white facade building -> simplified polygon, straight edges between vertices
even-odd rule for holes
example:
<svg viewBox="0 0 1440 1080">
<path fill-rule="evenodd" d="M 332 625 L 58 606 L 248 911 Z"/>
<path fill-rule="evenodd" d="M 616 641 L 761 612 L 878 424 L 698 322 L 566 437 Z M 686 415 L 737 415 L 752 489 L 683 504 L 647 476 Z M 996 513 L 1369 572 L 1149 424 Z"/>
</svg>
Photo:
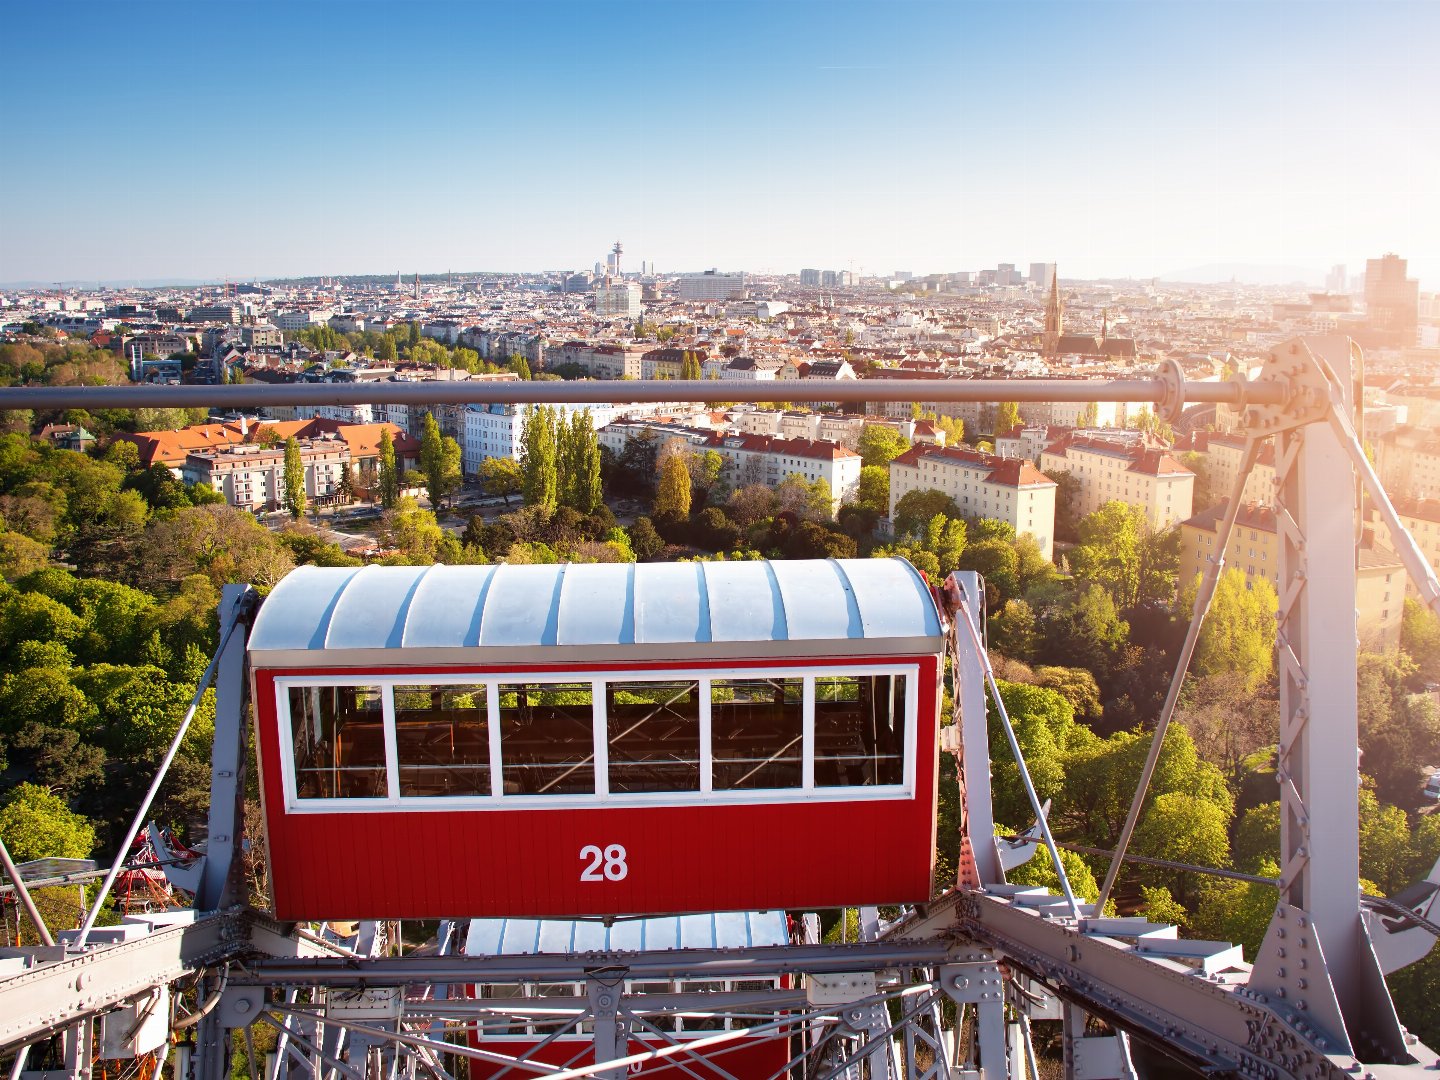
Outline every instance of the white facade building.
<svg viewBox="0 0 1440 1080">
<path fill-rule="evenodd" d="M 639 284 L 627 282 L 614 282 L 597 286 L 594 295 L 594 312 L 596 317 L 602 319 L 638 319 L 643 315 L 642 290 Z"/>
<path fill-rule="evenodd" d="M 715 270 L 710 270 L 703 273 L 682 275 L 676 279 L 676 295 L 679 300 L 706 301 L 723 300 L 742 297 L 745 291 L 745 276 L 744 272 L 722 273 Z"/>
<path fill-rule="evenodd" d="M 1191 518 L 1195 474 L 1183 465 L 1167 449 L 1125 444 L 1109 439 L 1068 435 L 1044 450 L 1040 456 L 1040 467 L 1044 472 L 1067 471 L 1079 481 L 1078 512 L 1082 518 L 1112 501 L 1119 501 L 1141 509 L 1152 530 L 1163 530 Z"/>
<path fill-rule="evenodd" d="M 902 497 L 914 490 L 935 490 L 950 496 L 963 516 L 972 519 L 993 519 L 1009 523 L 1019 535 L 1032 535 L 1045 557 L 1052 558 L 1057 485 L 1024 459 L 1004 459 L 967 448 L 950 448 L 918 444 L 891 461 L 889 517 L 893 520 Z"/>
</svg>

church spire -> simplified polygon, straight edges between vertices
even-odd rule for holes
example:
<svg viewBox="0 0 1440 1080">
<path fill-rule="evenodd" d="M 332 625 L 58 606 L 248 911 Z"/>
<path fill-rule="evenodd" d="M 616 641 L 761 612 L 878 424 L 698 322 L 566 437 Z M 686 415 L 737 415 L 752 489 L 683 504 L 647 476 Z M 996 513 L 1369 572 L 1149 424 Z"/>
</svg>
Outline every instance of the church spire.
<svg viewBox="0 0 1440 1080">
<path fill-rule="evenodd" d="M 1044 347 L 1046 355 L 1055 355 L 1058 350 L 1058 342 L 1063 330 L 1063 303 L 1058 284 L 1058 269 L 1052 269 L 1051 288 L 1045 311 L 1044 338 Z"/>
</svg>

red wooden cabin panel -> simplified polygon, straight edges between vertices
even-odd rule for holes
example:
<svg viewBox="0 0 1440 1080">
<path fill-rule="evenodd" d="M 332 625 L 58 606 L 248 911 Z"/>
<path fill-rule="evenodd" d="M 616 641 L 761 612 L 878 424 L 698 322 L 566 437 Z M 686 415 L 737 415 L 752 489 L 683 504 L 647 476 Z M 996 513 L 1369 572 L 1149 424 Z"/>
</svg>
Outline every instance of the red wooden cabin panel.
<svg viewBox="0 0 1440 1080">
<path fill-rule="evenodd" d="M 824 908 L 922 902 L 930 898 L 934 857 L 938 658 L 887 656 L 872 658 L 844 656 L 828 663 L 837 668 L 863 667 L 866 663 L 919 664 L 913 797 L 887 798 L 865 794 L 865 788 L 825 788 L 789 801 L 717 802 L 700 793 L 677 794 L 669 802 L 617 807 L 579 796 L 565 809 L 533 808 L 515 796 L 515 808 L 436 809 L 396 807 L 287 812 L 284 793 L 274 677 L 444 674 L 444 669 L 275 669 L 254 672 L 256 715 L 274 913 L 285 920 L 501 917 L 557 918 L 600 915 Z M 788 661 L 780 656 L 749 664 L 606 665 L 612 671 L 698 671 L 710 666 L 825 670 L 825 661 Z M 620 880 L 581 881 L 593 859 L 580 854 L 589 845 L 623 848 L 625 873 Z M 494 677 L 496 670 L 466 669 L 480 677 Z"/>
</svg>

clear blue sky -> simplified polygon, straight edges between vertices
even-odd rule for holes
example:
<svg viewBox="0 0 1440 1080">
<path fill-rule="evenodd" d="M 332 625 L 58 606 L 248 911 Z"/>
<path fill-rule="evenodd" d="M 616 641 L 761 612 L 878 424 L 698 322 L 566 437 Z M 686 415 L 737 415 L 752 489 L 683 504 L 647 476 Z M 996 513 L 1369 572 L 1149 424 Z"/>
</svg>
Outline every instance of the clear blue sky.
<svg viewBox="0 0 1440 1080">
<path fill-rule="evenodd" d="M 1318 268 L 1397 250 L 1429 289 L 1440 288 L 1440 3 L 1422 0 L 991 3 L 678 0 L 662 3 L 312 2 L 5 2 L 0 92 L 5 146 L 0 172 L 0 281 L 251 277 L 330 273 L 589 267 L 620 237 L 629 266 L 795 271 L 804 266 L 924 272 L 1056 259 L 1063 275 L 1161 274 L 1208 263 L 1273 263 Z"/>
</svg>

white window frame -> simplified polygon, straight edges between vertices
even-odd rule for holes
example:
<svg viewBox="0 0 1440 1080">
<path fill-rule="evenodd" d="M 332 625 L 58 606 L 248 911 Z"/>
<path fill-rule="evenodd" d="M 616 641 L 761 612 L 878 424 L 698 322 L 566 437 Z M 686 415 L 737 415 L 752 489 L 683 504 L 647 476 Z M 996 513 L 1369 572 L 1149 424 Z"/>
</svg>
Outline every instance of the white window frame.
<svg viewBox="0 0 1440 1080">
<path fill-rule="evenodd" d="M 415 671 L 389 675 L 275 676 L 273 682 L 284 806 L 286 814 L 389 811 L 432 812 L 693 805 L 768 804 L 896 800 L 915 798 L 920 667 L 918 663 L 860 664 L 795 667 L 772 666 L 709 668 L 462 673 Z M 608 754 L 604 683 L 619 682 L 664 682 L 695 681 L 700 684 L 700 789 L 693 791 L 610 794 L 608 790 Z M 554 795 L 503 795 L 503 765 L 499 718 L 500 685 L 592 682 L 595 792 Z M 400 796 L 394 696 L 396 685 L 484 685 L 486 689 L 491 791 L 487 796 Z M 711 744 L 711 680 L 797 677 L 803 680 L 802 787 L 714 791 Z M 377 687 L 381 692 L 387 786 L 386 798 L 298 798 L 289 694 L 290 688 Z M 814 785 L 814 730 L 815 676 L 905 675 L 903 767 L 902 784 L 834 787 Z"/>
</svg>

